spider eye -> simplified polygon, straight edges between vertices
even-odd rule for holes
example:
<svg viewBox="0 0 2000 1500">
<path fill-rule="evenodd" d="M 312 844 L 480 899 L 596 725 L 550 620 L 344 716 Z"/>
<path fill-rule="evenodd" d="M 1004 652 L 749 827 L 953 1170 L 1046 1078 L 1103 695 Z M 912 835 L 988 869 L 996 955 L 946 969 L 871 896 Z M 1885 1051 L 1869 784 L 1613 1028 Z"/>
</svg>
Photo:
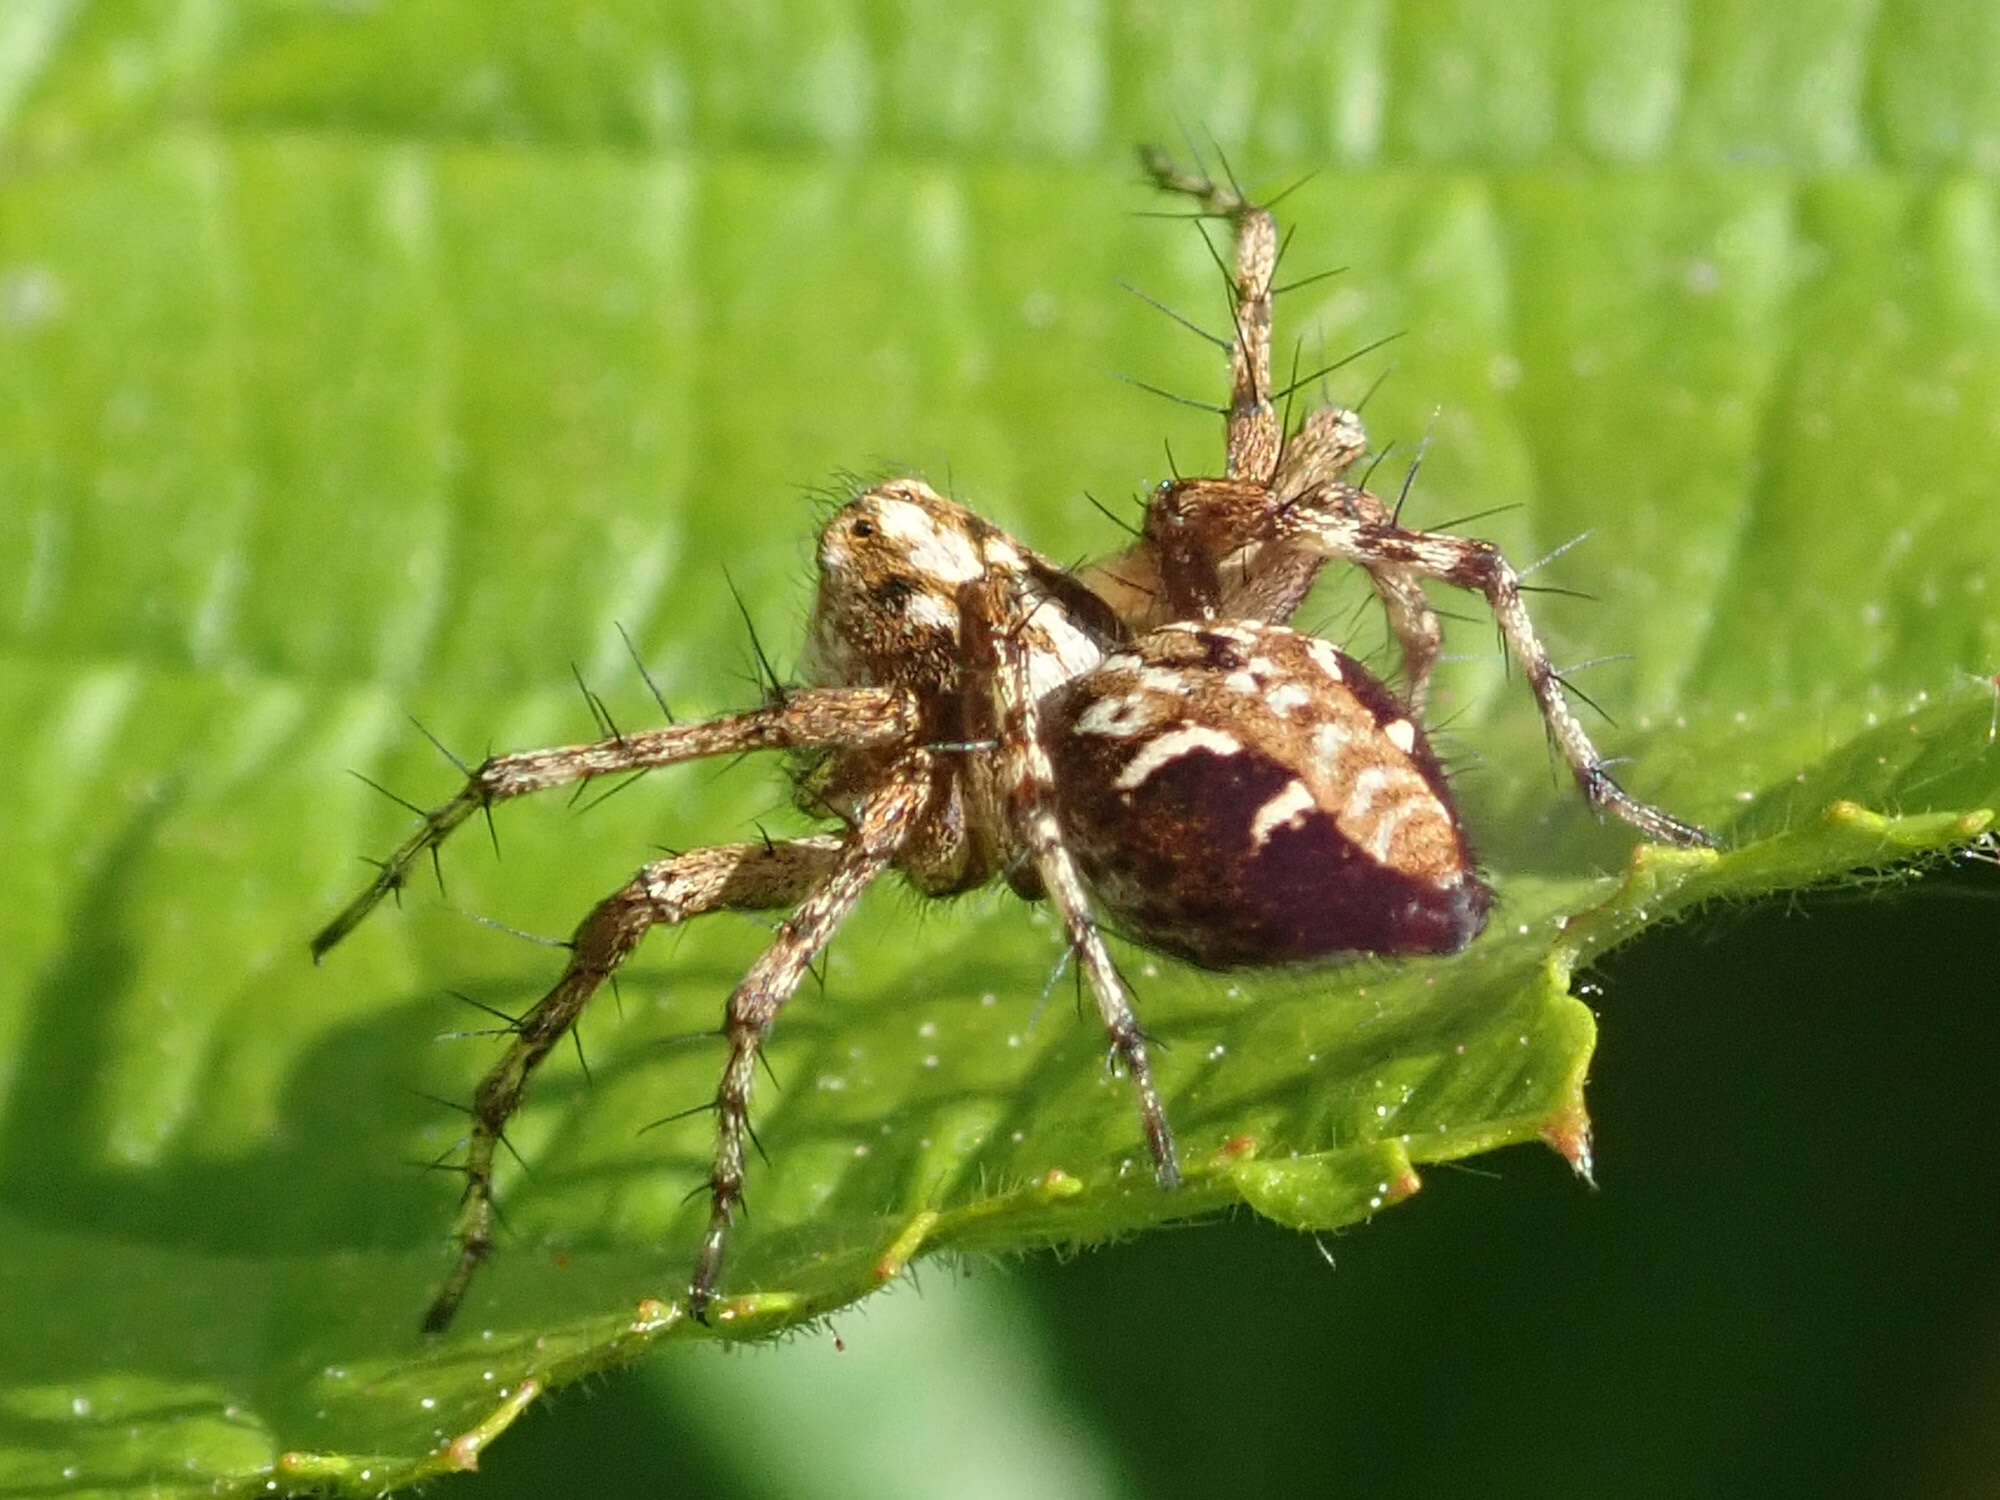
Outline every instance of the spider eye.
<svg viewBox="0 0 2000 1500">
<path fill-rule="evenodd" d="M 879 581 L 871 592 L 876 603 L 886 609 L 897 609 L 917 590 L 914 579 L 899 575 L 891 575 Z"/>
<path fill-rule="evenodd" d="M 865 538 L 872 537 L 875 533 L 876 528 L 872 522 L 864 518 L 858 518 L 852 523 L 851 534 L 857 538 Z"/>
</svg>

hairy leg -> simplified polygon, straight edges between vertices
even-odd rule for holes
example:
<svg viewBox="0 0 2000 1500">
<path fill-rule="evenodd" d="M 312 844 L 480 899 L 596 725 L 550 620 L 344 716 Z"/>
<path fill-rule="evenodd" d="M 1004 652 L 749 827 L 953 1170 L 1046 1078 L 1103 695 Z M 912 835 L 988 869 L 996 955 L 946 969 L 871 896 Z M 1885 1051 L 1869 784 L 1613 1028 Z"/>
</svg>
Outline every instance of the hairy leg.
<svg viewBox="0 0 2000 1500">
<path fill-rule="evenodd" d="M 381 864 L 378 876 L 311 940 L 315 963 L 357 927 L 383 898 L 404 886 L 414 865 L 477 812 L 505 800 L 606 775 L 656 768 L 701 758 L 763 750 L 834 746 L 857 749 L 906 743 L 915 733 L 917 714 L 913 699 L 895 688 L 847 687 L 799 690 L 769 707 L 707 721 L 619 736 L 596 743 L 512 753 L 489 758 L 472 772 L 464 788 L 450 801 L 424 814 L 419 828 Z"/>
<path fill-rule="evenodd" d="M 1282 439 L 1271 380 L 1272 286 L 1279 250 L 1275 221 L 1268 211 L 1246 200 L 1234 186 L 1216 183 L 1205 175 L 1184 171 L 1161 151 L 1142 151 L 1142 163 L 1161 189 L 1190 197 L 1204 212 L 1226 220 L 1232 227 L 1233 243 L 1228 271 L 1235 336 L 1230 345 L 1231 393 L 1226 416 L 1227 476 L 1268 484 L 1278 468 Z"/>
<path fill-rule="evenodd" d="M 837 856 L 819 872 L 818 881 L 779 927 L 773 940 L 729 998 L 724 1026 L 729 1051 L 716 1096 L 717 1134 L 710 1179 L 711 1213 L 690 1282 L 689 1311 L 704 1323 L 719 1279 L 726 1240 L 742 1198 L 748 1118 L 760 1045 L 812 962 L 869 883 L 889 867 L 904 844 L 931 791 L 932 754 L 918 750 L 891 769 L 880 790 L 861 809 Z"/>
<path fill-rule="evenodd" d="M 1041 740 L 1037 702 L 1028 676 L 1028 656 L 1011 646 L 1028 613 L 1002 574 L 991 572 L 978 584 L 968 586 L 966 605 L 968 650 L 991 695 L 999 745 L 1000 783 L 1012 842 L 1033 865 L 1040 884 L 1062 922 L 1071 947 L 1095 997 L 1115 1061 L 1125 1070 L 1137 1097 L 1142 1127 L 1158 1180 L 1165 1187 L 1179 1186 L 1180 1172 L 1175 1144 L 1151 1070 L 1149 1051 L 1129 993 L 1107 949 L 1080 871 L 1063 838 L 1057 817 L 1054 771 Z"/>
<path fill-rule="evenodd" d="M 492 1248 L 494 1159 L 508 1122 L 521 1105 L 532 1073 L 576 1023 L 589 1000 L 654 926 L 671 925 L 716 910 L 760 910 L 791 905 L 827 879 L 839 865 L 851 839 L 845 835 L 824 835 L 777 843 L 739 844 L 697 850 L 647 865 L 628 884 L 599 903 L 573 934 L 567 968 L 549 992 L 515 1024 L 509 1048 L 476 1087 L 464 1170 L 465 1188 L 455 1231 L 458 1257 L 424 1319 L 425 1331 L 441 1331 L 450 1323 L 473 1275 Z"/>
<path fill-rule="evenodd" d="M 1631 796 L 1610 776 L 1603 759 L 1576 716 L 1522 600 L 1518 574 L 1491 542 L 1404 529 L 1387 518 L 1367 519 L 1370 514 L 1381 515 L 1381 502 L 1347 486 L 1335 485 L 1307 495 L 1281 517 L 1282 536 L 1337 558 L 1408 580 L 1430 578 L 1484 595 L 1509 650 L 1520 664 L 1554 744 L 1593 808 L 1612 812 L 1657 841 L 1693 847 L 1714 845 L 1707 832 Z"/>
</svg>

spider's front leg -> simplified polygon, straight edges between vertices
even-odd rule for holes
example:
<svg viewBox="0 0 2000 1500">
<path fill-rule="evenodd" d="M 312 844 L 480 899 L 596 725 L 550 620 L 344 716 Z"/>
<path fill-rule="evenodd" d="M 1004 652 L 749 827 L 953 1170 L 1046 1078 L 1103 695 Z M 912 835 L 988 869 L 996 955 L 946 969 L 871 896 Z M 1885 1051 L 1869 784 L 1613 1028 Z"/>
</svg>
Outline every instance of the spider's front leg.
<svg viewBox="0 0 2000 1500">
<path fill-rule="evenodd" d="M 719 1278 L 727 1236 L 741 1202 L 749 1109 L 760 1048 L 780 1010 L 797 988 L 809 966 L 870 883 L 888 868 L 907 842 L 931 792 L 935 757 L 928 751 L 915 751 L 891 766 L 882 785 L 862 807 L 839 852 L 777 931 L 775 939 L 730 996 L 723 1030 L 730 1049 L 716 1096 L 717 1134 L 710 1179 L 711 1211 L 689 1286 L 689 1313 L 703 1324 Z"/>
<path fill-rule="evenodd" d="M 459 1254 L 424 1319 L 425 1332 L 440 1332 L 451 1322 L 471 1279 L 492 1248 L 494 1162 L 508 1122 L 521 1106 L 531 1075 L 576 1023 L 589 1000 L 654 926 L 671 925 L 717 910 L 763 910 L 791 905 L 827 881 L 842 865 L 851 839 L 842 835 L 822 835 L 775 843 L 740 844 L 696 850 L 645 866 L 628 884 L 598 904 L 573 933 L 567 967 L 551 990 L 511 1027 L 512 1041 L 475 1090 L 463 1171 L 466 1183 L 454 1234 Z"/>
<path fill-rule="evenodd" d="M 987 574 L 964 587 L 961 598 L 973 690 L 987 694 L 986 712 L 997 724 L 1000 784 L 1011 839 L 1031 865 L 1062 922 L 1069 944 L 1094 993 L 1114 1058 L 1132 1082 L 1156 1178 L 1163 1187 L 1177 1187 L 1181 1179 L 1175 1143 L 1152 1072 L 1148 1047 L 1129 993 L 1113 961 L 1092 911 L 1083 877 L 1064 840 L 1058 819 L 1054 769 L 1042 741 L 1036 696 L 1030 678 L 1030 657 L 1019 642 L 1032 611 L 1001 560 L 990 556 Z"/>
<path fill-rule="evenodd" d="M 472 772 L 466 784 L 452 800 L 424 814 L 419 828 L 380 865 L 378 876 L 311 940 L 315 963 L 359 925 L 382 899 L 406 885 L 413 866 L 473 815 L 501 801 L 602 776 L 656 768 L 695 759 L 770 749 L 891 746 L 908 741 L 916 725 L 916 708 L 908 694 L 889 688 L 840 687 L 796 690 L 769 707 L 706 721 L 642 732 L 590 744 L 535 750 L 490 757 Z"/>
</svg>

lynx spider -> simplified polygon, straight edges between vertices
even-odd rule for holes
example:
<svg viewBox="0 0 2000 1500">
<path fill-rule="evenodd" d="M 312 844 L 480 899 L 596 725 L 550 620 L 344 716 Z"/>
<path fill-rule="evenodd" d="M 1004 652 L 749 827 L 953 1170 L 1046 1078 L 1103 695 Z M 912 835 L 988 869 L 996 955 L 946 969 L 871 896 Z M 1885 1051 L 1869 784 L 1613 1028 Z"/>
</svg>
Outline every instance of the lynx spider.
<svg viewBox="0 0 2000 1500">
<path fill-rule="evenodd" d="M 506 1051 L 474 1091 L 454 1262 L 423 1326 L 444 1329 L 493 1243 L 495 1152 L 534 1072 L 648 930 L 721 910 L 791 909 L 726 1004 L 708 1223 L 689 1282 L 688 1310 L 705 1322 L 743 1186 L 748 1115 L 760 1045 L 812 962 L 869 883 L 894 868 L 920 893 L 939 897 L 1003 879 L 1023 897 L 1050 900 L 1107 1030 L 1112 1061 L 1131 1078 L 1157 1180 L 1171 1189 L 1181 1175 L 1145 1038 L 1094 911 L 1129 938 L 1209 968 L 1460 949 L 1482 930 L 1489 906 L 1441 770 L 1419 726 L 1441 634 L 1422 580 L 1481 592 L 1586 800 L 1663 843 L 1707 844 L 1703 831 L 1633 798 L 1616 784 L 1577 718 L 1523 606 L 1517 575 L 1490 543 L 1406 529 L 1378 497 L 1342 479 L 1367 446 L 1358 416 L 1337 406 L 1314 409 L 1289 433 L 1272 401 L 1271 332 L 1278 244 L 1273 216 L 1236 190 L 1146 152 L 1151 181 L 1233 227 L 1226 474 L 1161 485 L 1133 547 L 1077 574 L 1061 568 L 914 478 L 875 484 L 841 507 L 822 529 L 803 687 L 775 692 L 762 708 L 578 745 L 492 756 L 382 864 L 379 876 L 313 939 L 319 959 L 469 817 L 505 800 L 606 775 L 764 749 L 801 755 L 795 798 L 835 830 L 801 838 L 705 847 L 649 863 L 580 922 L 556 985 L 513 1026 Z M 1406 684 L 1400 699 L 1332 645 L 1286 626 L 1325 562 L 1338 558 L 1365 570 L 1399 645 Z"/>
</svg>

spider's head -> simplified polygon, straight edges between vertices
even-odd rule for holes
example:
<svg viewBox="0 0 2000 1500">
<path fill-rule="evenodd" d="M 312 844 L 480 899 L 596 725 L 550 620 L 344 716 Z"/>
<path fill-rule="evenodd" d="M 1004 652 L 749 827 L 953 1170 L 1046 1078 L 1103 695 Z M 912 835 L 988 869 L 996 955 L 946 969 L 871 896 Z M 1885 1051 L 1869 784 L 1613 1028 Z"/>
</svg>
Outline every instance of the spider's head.
<svg viewBox="0 0 2000 1500">
<path fill-rule="evenodd" d="M 921 690 L 946 688 L 960 658 L 960 586 L 983 573 L 980 535 L 988 528 L 967 510 L 941 497 L 920 481 L 899 479 L 870 488 L 835 512 L 821 532 L 818 548 L 819 581 L 808 640 L 806 672 L 818 684 L 901 685 Z"/>
</svg>

